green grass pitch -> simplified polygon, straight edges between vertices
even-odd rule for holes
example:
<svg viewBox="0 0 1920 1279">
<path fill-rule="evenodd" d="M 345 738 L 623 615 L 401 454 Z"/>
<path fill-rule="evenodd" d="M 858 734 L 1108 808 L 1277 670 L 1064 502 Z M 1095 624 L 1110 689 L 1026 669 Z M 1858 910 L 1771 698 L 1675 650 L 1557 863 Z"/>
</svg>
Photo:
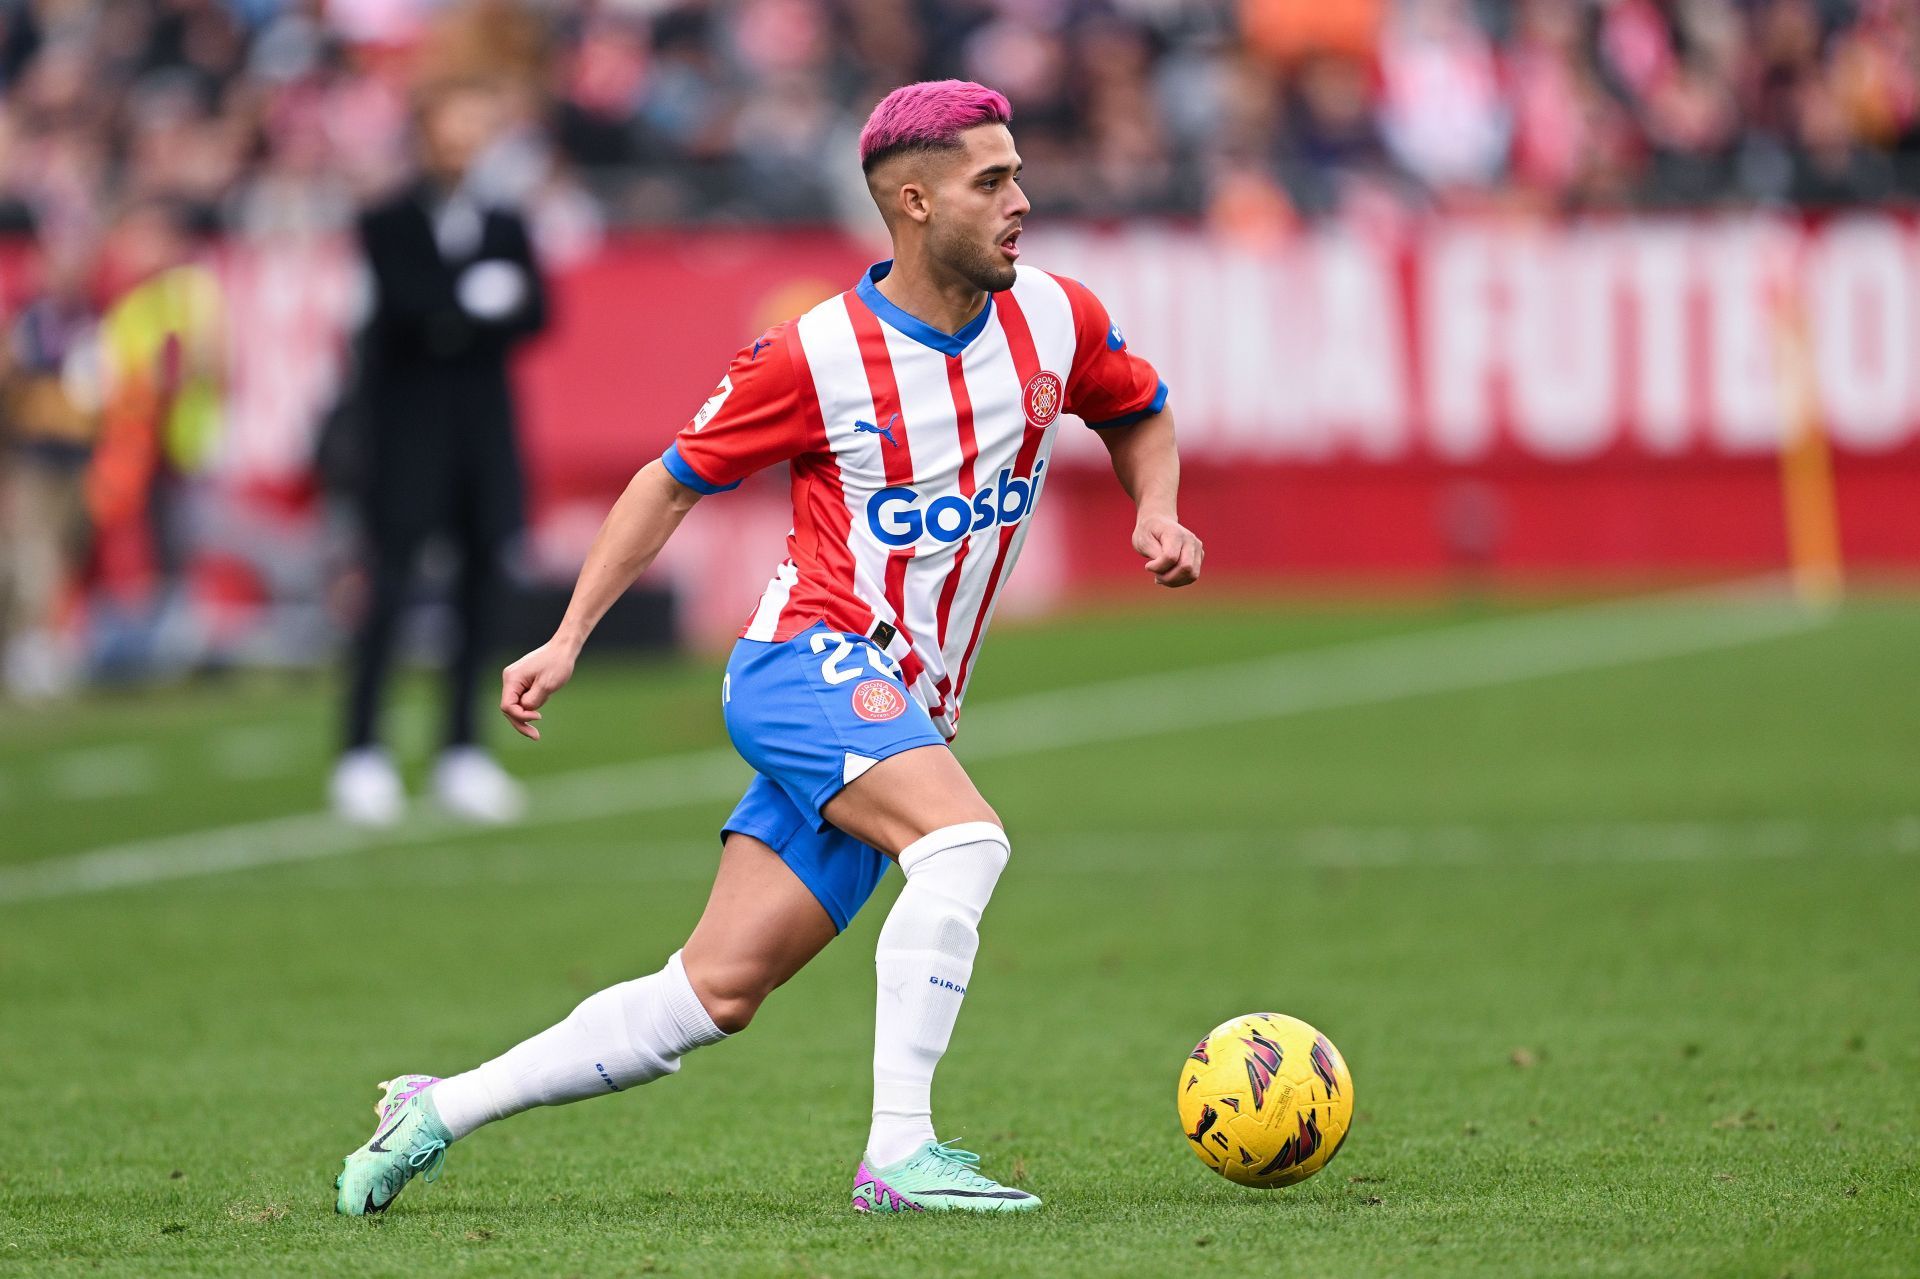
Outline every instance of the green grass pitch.
<svg viewBox="0 0 1920 1279">
<path fill-rule="evenodd" d="M 120 845 L 118 868 L 195 849 L 200 832 L 313 810 L 332 732 L 330 686 L 246 681 L 12 716 L 0 757 L 0 1272 L 27 1275 L 491 1274 L 864 1276 L 1481 1275 L 1913 1275 L 1920 1256 L 1920 602 L 1866 597 L 1821 624 L 1612 659 L 1635 626 L 1590 641 L 1581 611 L 1538 620 L 1413 606 L 1281 608 L 1163 598 L 1149 611 L 998 630 L 979 671 L 975 776 L 1014 834 L 1015 857 L 987 919 L 976 980 L 935 1092 L 941 1130 L 1049 1201 L 1030 1219 L 856 1218 L 846 1207 L 868 1105 L 872 939 L 899 880 L 743 1034 L 634 1094 L 529 1114 L 476 1135 L 382 1220 L 331 1215 L 337 1161 L 368 1134 L 375 1081 L 401 1071 L 454 1072 L 554 1021 L 590 990 L 655 968 L 701 908 L 725 805 L 711 779 L 652 798 L 582 770 L 724 746 L 712 665 L 594 660 L 548 715 L 543 744 L 501 743 L 550 806 L 533 825 L 499 833 L 417 830 L 397 844 L 344 850 L 302 825 L 294 861 L 88 893 L 59 887 L 76 856 Z M 1357 1079 L 1357 1128 L 1328 1170 L 1289 1191 L 1248 1192 L 1204 1171 L 1175 1124 L 1175 1076 L 1193 1040 L 1227 1016 L 1270 1008 L 1313 1021 L 1341 1046 Z M 1151 672 L 1176 731 L 1102 730 L 1050 748 L 1022 746 L 1032 696 Z M 1207 700 L 1193 671 L 1302 653 L 1306 706 Z M 1372 698 L 1334 687 L 1346 654 L 1435 676 Z M 428 688 L 409 684 L 395 729 L 417 760 L 433 733 Z M 551 797 L 586 793 L 606 802 L 554 813 Z M 1698 604 L 1709 624 L 1736 606 Z"/>
</svg>

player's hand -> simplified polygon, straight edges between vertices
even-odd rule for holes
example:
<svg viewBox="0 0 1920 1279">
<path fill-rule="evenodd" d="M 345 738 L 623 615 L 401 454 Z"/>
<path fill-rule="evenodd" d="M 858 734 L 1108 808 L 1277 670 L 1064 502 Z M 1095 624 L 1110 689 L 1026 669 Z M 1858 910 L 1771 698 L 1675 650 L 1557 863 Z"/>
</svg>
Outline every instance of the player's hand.
<svg viewBox="0 0 1920 1279">
<path fill-rule="evenodd" d="M 1150 516 L 1140 520 L 1133 533 L 1133 548 L 1146 559 L 1145 568 L 1160 586 L 1175 588 L 1193 584 L 1200 574 L 1205 549 L 1199 538 L 1175 520 L 1162 516 Z"/>
<path fill-rule="evenodd" d="M 551 641 L 511 664 L 503 671 L 503 689 L 500 708 L 518 733 L 534 741 L 540 740 L 540 731 L 533 725 L 542 718 L 539 708 L 572 677 L 577 652 L 568 646 Z"/>
</svg>

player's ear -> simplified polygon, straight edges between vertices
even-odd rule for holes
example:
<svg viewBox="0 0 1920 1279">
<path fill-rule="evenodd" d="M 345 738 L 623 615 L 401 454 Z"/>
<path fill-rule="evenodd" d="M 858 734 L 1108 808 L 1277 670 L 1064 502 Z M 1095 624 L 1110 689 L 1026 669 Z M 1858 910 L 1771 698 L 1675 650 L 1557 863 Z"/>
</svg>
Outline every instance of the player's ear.
<svg viewBox="0 0 1920 1279">
<path fill-rule="evenodd" d="M 900 214 L 911 221 L 924 224 L 931 217 L 930 193 L 927 187 L 918 180 L 905 182 L 898 189 L 896 206 Z"/>
</svg>

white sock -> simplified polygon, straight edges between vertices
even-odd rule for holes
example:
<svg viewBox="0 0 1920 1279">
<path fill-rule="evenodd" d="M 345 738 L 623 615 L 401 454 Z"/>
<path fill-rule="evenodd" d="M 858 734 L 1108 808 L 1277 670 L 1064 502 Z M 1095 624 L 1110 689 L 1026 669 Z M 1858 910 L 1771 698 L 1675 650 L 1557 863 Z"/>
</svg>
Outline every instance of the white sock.
<svg viewBox="0 0 1920 1279">
<path fill-rule="evenodd" d="M 561 1104 L 621 1090 L 677 1071 L 682 1054 L 727 1037 L 711 1019 L 689 982 L 678 950 L 657 973 L 602 990 L 581 1002 L 568 1018 L 470 1071 L 444 1079 L 430 1091 L 441 1119 L 456 1140 L 487 1123 L 536 1106 Z"/>
<path fill-rule="evenodd" d="M 882 928 L 876 949 L 877 1001 L 876 1005 L 873 1115 L 866 1157 L 875 1169 L 900 1160 L 934 1137 L 930 1104 L 931 1080 L 952 1034 L 978 946 L 977 925 L 1010 852 L 1005 832 L 994 823 L 976 822 L 942 828 L 909 845 L 897 859 L 907 881 Z"/>
</svg>

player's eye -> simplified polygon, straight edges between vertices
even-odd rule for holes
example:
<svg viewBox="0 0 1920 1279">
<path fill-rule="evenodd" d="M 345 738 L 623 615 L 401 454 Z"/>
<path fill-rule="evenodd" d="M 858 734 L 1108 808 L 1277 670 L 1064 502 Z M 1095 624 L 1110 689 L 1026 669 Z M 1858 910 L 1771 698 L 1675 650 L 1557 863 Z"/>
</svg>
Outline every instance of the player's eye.
<svg viewBox="0 0 1920 1279">
<path fill-rule="evenodd" d="M 981 182 L 982 189 L 990 191 L 995 189 L 998 184 L 998 179 L 988 179 Z"/>
</svg>

